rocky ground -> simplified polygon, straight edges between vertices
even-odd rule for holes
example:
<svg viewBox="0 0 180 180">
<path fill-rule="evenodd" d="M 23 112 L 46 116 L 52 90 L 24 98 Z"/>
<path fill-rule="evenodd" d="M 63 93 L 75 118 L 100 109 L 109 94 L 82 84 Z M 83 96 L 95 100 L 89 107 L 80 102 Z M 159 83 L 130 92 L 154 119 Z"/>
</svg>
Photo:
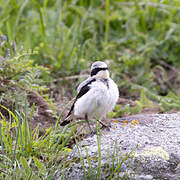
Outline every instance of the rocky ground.
<svg viewBox="0 0 180 180">
<path fill-rule="evenodd" d="M 101 179 L 107 179 L 118 166 L 123 159 L 125 157 L 133 150 L 125 162 L 123 162 L 119 172 L 114 172 L 114 179 L 121 179 L 127 173 L 127 177 L 124 179 L 149 180 L 157 179 L 160 180 L 180 180 L 180 114 L 176 113 L 177 114 L 156 114 L 152 115 L 144 114 L 131 116 L 114 120 L 111 124 L 110 131 L 104 130 L 101 131 Z M 96 134 L 81 141 L 81 145 L 79 144 L 81 155 L 84 160 L 84 164 L 86 171 L 87 179 L 96 179 L 97 168 L 98 164 L 98 153 L 97 136 Z M 65 179 L 84 179 L 84 174 L 82 164 L 79 160 L 73 163 L 70 163 L 69 167 L 65 169 Z M 79 156 L 77 146 L 74 146 L 68 159 L 73 162 L 73 159 L 80 159 Z M 88 150 L 89 158 L 87 158 L 86 150 Z M 60 179 L 62 178 L 59 174 L 56 179 Z M 94 173 L 89 173 L 91 169 Z M 91 163 L 87 163 L 89 159 Z"/>
</svg>

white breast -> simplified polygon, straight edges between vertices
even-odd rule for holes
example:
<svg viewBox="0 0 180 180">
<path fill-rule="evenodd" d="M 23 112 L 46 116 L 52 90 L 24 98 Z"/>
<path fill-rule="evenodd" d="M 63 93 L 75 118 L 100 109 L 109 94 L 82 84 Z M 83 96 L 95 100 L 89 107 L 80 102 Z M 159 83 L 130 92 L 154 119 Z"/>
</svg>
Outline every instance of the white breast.
<svg viewBox="0 0 180 180">
<path fill-rule="evenodd" d="M 112 111 L 113 107 L 114 108 L 116 103 L 117 103 L 119 96 L 119 91 L 117 86 L 112 79 L 109 79 L 109 87 L 108 91 L 109 95 L 108 98 L 109 102 L 106 104 L 108 104 L 108 108 L 107 113 L 111 111 Z"/>
<path fill-rule="evenodd" d="M 109 78 L 108 81 L 109 87 L 107 87 L 106 83 L 100 80 L 97 80 L 90 85 L 90 90 L 80 98 L 77 100 L 74 106 L 74 115 L 76 116 L 80 116 L 84 117 L 86 113 L 89 117 L 95 116 L 93 117 L 98 116 L 98 118 L 101 118 L 105 116 L 109 112 L 113 109 L 117 101 L 119 96 L 119 92 L 117 86 L 112 79 Z"/>
</svg>

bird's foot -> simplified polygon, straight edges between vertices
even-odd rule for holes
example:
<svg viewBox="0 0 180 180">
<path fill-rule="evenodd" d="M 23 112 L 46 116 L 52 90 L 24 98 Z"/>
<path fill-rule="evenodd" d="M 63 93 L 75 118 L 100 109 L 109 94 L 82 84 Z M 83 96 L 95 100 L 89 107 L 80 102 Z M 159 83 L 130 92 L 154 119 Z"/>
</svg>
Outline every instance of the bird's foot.
<svg viewBox="0 0 180 180">
<path fill-rule="evenodd" d="M 111 125 L 112 124 L 109 124 L 107 125 L 101 122 L 101 126 L 102 124 L 101 128 L 102 130 L 106 130 L 110 131 Z"/>
</svg>

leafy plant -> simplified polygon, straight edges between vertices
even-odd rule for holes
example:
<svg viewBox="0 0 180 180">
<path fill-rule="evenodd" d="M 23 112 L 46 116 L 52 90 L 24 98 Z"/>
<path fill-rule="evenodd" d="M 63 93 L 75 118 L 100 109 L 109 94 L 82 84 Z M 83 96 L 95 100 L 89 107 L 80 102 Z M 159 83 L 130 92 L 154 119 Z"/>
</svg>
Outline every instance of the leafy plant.
<svg viewBox="0 0 180 180">
<path fill-rule="evenodd" d="M 34 60 L 30 59 L 30 55 L 31 56 L 37 55 L 37 51 L 33 51 L 31 50 L 25 51 L 21 49 L 16 49 L 16 45 L 14 41 L 14 43 L 10 45 L 5 36 L 1 36 L 2 41 L 0 49 L 1 53 L 5 56 L 1 56 L 0 65 L 0 93 L 1 91 L 0 97 L 1 105 L 2 103 L 6 106 L 10 107 L 15 105 L 15 101 L 16 101 L 18 106 L 21 107 L 25 106 L 25 101 L 28 103 L 27 97 L 30 92 L 35 91 L 39 91 L 43 97 L 44 96 L 45 96 L 46 91 L 48 90 L 44 81 L 42 77 L 47 75 L 49 73 L 48 69 L 43 66 L 38 65 L 34 64 Z M 48 98 L 49 102 L 51 101 Z M 10 104 L 10 106 L 7 105 Z"/>
<path fill-rule="evenodd" d="M 133 95 L 131 88 L 131 83 L 141 85 L 148 89 L 152 89 L 159 94 L 166 89 L 163 93 L 168 94 L 172 89 L 169 85 L 159 84 L 153 68 L 159 65 L 164 68 L 165 72 L 170 70 L 160 62 L 164 62 L 170 66 L 179 68 L 179 59 L 179 18 L 180 14 L 178 9 L 179 5 L 179 1 L 148 1 L 144 0 L 140 2 L 132 1 L 113 1 L 109 0 L 96 2 L 87 0 L 65 1 L 46 1 L 42 2 L 32 1 L 32 2 L 20 0 L 17 4 L 10 1 L 1 4 L 0 18 L 3 20 L 0 23 L 1 33 L 7 36 L 8 42 L 12 43 L 15 38 L 18 43 L 18 49 L 22 44 L 25 49 L 30 49 L 38 50 L 39 54 L 34 57 L 36 63 L 45 65 L 51 72 L 53 78 L 66 76 L 70 75 L 79 74 L 82 69 L 89 67 L 90 63 L 95 60 L 103 60 L 108 59 L 111 66 L 114 78 L 121 88 L 127 93 Z M 178 84 L 174 83 L 173 88 L 174 90 L 178 89 Z"/>
</svg>

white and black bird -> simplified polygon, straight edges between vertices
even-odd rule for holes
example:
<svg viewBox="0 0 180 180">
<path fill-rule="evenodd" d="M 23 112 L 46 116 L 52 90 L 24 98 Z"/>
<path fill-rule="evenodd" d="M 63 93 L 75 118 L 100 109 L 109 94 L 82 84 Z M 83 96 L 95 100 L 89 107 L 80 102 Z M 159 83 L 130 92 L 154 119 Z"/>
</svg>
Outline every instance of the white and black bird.
<svg viewBox="0 0 180 180">
<path fill-rule="evenodd" d="M 98 117 L 99 121 L 103 118 L 105 118 L 107 113 L 109 113 L 114 107 L 117 102 L 119 95 L 118 87 L 117 86 L 113 80 L 109 77 L 109 73 L 107 65 L 103 62 L 101 61 L 97 61 L 92 64 L 90 77 L 81 83 L 77 88 L 78 94 L 67 116 L 65 121 L 61 123 L 62 126 L 67 124 L 71 121 L 66 119 L 72 114 L 76 117 L 86 118 L 85 119 L 88 123 L 89 128 L 91 129 L 88 120 L 89 118 Z"/>
</svg>

